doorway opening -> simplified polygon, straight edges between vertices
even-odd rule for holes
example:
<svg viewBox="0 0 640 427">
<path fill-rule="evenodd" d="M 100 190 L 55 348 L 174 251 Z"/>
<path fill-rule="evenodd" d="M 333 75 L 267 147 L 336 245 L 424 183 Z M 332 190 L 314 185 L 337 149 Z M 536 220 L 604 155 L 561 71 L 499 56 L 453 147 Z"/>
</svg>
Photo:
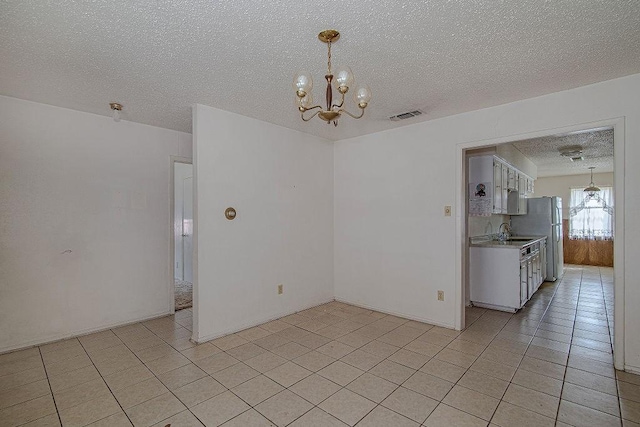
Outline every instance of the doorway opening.
<svg viewBox="0 0 640 427">
<path fill-rule="evenodd" d="M 511 208 L 518 209 L 518 202 L 512 203 L 511 197 L 519 197 L 511 185 L 504 196 L 506 208 L 501 212 L 491 212 L 485 216 L 477 215 L 477 210 L 483 208 L 478 201 L 471 201 L 469 158 L 479 156 L 494 156 L 516 170 L 534 178 L 534 188 L 524 191 L 527 200 L 560 195 L 562 210 L 561 225 L 552 228 L 561 230 L 557 237 L 561 240 L 554 243 L 568 263 L 564 265 L 564 275 L 555 278 L 545 275 L 538 286 L 541 294 L 530 301 L 532 287 L 516 283 L 516 287 L 529 295 L 521 300 L 523 305 L 518 312 L 523 323 L 542 325 L 539 331 L 520 325 L 520 330 L 529 334 L 540 342 L 552 335 L 561 340 L 564 335 L 555 335 L 561 327 L 555 323 L 563 323 L 563 331 L 569 338 L 571 352 L 593 353 L 592 357 L 606 358 L 607 345 L 611 347 L 615 368 L 624 369 L 624 263 L 623 252 L 624 236 L 622 230 L 624 182 L 624 119 L 613 120 L 534 133 L 528 135 L 489 141 L 479 141 L 459 145 L 460 177 L 460 257 L 462 270 L 460 277 L 461 307 L 459 320 L 461 329 L 471 326 L 478 314 L 476 309 L 467 308 L 474 305 L 471 288 L 472 284 L 471 275 L 478 272 L 470 272 L 472 237 L 483 235 L 498 238 L 506 225 L 521 224 L 526 215 L 512 216 Z M 589 166 L 596 166 L 601 172 L 593 179 L 604 187 L 611 186 L 613 197 L 612 221 L 614 225 L 612 238 L 579 240 L 574 232 L 569 236 L 569 226 L 576 209 L 571 204 L 572 188 L 587 187 L 590 183 Z M 564 299 L 558 307 L 546 306 L 541 312 L 539 299 L 551 300 L 555 294 Z M 479 183 L 497 193 L 498 189 L 492 183 L 502 175 L 490 169 L 489 179 Z M 584 340 L 584 347 L 580 344 L 582 335 L 593 338 L 596 333 L 599 340 Z M 513 269 L 517 276 L 522 277 L 522 271 L 516 265 Z M 502 259 L 497 265 L 502 266 L 506 260 Z M 565 155 L 563 151 L 571 152 L 572 156 Z M 591 257 L 584 250 L 592 250 Z M 470 214 L 475 209 L 476 217 Z M 530 315 L 525 314 L 530 306 Z M 545 322 L 550 317 L 554 322 Z M 507 170 L 505 179 L 510 178 Z"/>
<path fill-rule="evenodd" d="M 171 240 L 172 264 L 171 275 L 171 311 L 175 312 L 183 310 L 190 311 L 193 304 L 193 166 L 190 159 L 182 159 L 174 158 L 172 162 L 172 191 L 173 195 L 171 203 Z M 180 317 L 192 318 L 183 313 Z"/>
</svg>

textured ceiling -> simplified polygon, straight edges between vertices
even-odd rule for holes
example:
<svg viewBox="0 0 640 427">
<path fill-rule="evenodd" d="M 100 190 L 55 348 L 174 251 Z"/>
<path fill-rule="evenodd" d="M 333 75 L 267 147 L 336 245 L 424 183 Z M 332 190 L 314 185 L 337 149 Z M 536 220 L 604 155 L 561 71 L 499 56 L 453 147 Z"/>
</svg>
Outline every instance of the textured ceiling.
<svg viewBox="0 0 640 427">
<path fill-rule="evenodd" d="M 38 1 L 0 0 L 0 94 L 106 115 L 110 114 L 107 102 L 116 101 L 124 104 L 123 119 L 189 132 L 191 128 L 190 106 L 197 102 L 336 140 L 545 94 L 640 72 L 640 1 L 559 0 L 555 1 L 454 1 L 446 0 L 418 1 L 384 0 L 299 1 L 131 0 L 120 2 L 109 0 L 78 1 L 64 0 Z M 358 81 L 370 84 L 374 97 L 363 120 L 343 119 L 337 129 L 318 120 L 302 124 L 295 108 L 291 82 L 296 71 L 307 70 L 315 76 L 315 100 L 323 98 L 321 85 L 326 65 L 326 46 L 317 40 L 317 33 L 330 27 L 341 31 L 342 37 L 333 47 L 334 64 L 350 65 Z M 422 117 L 391 123 L 387 117 L 415 109 L 424 110 Z"/>
<path fill-rule="evenodd" d="M 539 177 L 586 174 L 591 172 L 587 169 L 592 166 L 596 168 L 593 173 L 614 172 L 614 143 L 613 136 L 615 132 L 611 129 L 589 130 L 564 135 L 550 136 L 519 141 L 512 144 L 536 165 Z M 582 151 L 583 161 L 573 161 L 568 157 L 561 155 L 561 152 L 577 150 Z"/>
</svg>

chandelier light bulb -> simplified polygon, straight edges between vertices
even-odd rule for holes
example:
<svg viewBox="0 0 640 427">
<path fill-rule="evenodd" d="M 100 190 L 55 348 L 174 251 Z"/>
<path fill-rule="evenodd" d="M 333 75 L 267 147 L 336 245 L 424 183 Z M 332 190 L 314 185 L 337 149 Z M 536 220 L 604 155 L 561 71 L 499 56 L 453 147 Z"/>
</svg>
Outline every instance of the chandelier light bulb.
<svg viewBox="0 0 640 427">
<path fill-rule="evenodd" d="M 371 89 L 366 85 L 358 87 L 354 93 L 354 100 L 360 108 L 365 108 L 371 100 L 372 94 Z"/>
<path fill-rule="evenodd" d="M 295 90 L 296 90 L 297 96 L 301 98 L 310 93 L 313 87 L 313 79 L 309 74 L 305 73 L 299 73 L 294 79 L 293 85 Z"/>
<path fill-rule="evenodd" d="M 303 107 L 303 109 L 311 107 L 313 104 L 313 96 L 311 92 L 307 92 L 305 96 L 301 97 L 303 98 L 298 97 L 298 103 L 300 107 Z"/>
<path fill-rule="evenodd" d="M 353 85 L 354 79 L 353 73 L 349 67 L 340 67 L 335 74 L 334 79 L 334 84 L 336 88 L 341 93 L 346 93 L 351 86 Z"/>
<path fill-rule="evenodd" d="M 109 104 L 112 111 L 113 111 L 112 116 L 112 117 L 115 122 L 119 122 L 121 117 L 120 116 L 120 112 L 121 112 L 123 108 L 122 104 L 116 103 L 117 102 L 113 102 Z"/>
</svg>

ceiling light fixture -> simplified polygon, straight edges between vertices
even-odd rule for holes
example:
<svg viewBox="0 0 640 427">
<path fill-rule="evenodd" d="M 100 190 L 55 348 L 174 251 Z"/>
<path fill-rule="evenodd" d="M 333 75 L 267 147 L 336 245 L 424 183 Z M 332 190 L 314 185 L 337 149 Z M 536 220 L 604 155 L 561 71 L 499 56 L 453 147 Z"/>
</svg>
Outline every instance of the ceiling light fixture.
<svg viewBox="0 0 640 427">
<path fill-rule="evenodd" d="M 593 181 L 593 169 L 595 169 L 595 167 L 589 167 L 588 169 L 592 170 L 591 171 L 591 179 L 590 183 L 588 187 L 584 189 L 584 192 L 590 197 L 594 197 L 596 193 L 600 192 L 600 188 L 596 186 L 595 185 Z"/>
<path fill-rule="evenodd" d="M 320 105 L 313 106 L 313 99 L 311 91 L 313 87 L 313 81 L 311 75 L 306 73 L 300 74 L 295 77 L 293 85 L 296 92 L 298 109 L 301 113 L 301 117 L 303 121 L 308 121 L 317 115 L 323 120 L 336 126 L 341 114 L 344 113 L 355 119 L 363 117 L 364 111 L 371 99 L 371 91 L 367 85 L 357 87 L 354 93 L 354 101 L 361 110 L 360 115 L 355 115 L 347 111 L 344 107 L 345 94 L 347 93 L 354 80 L 351 70 L 347 67 L 341 68 L 336 72 L 335 77 L 332 72 L 331 55 L 331 45 L 340 38 L 340 33 L 335 30 L 325 30 L 318 34 L 318 39 L 328 45 L 328 69 L 325 78 L 327 82 L 326 95 L 326 110 Z M 337 104 L 333 104 L 333 97 L 332 82 L 341 96 L 341 101 Z M 310 116 L 305 118 L 305 112 L 316 109 L 319 110 Z"/>
<path fill-rule="evenodd" d="M 562 156 L 572 158 L 581 156 L 583 153 L 582 147 L 578 145 L 573 145 L 575 146 L 571 146 L 563 147 L 559 149 L 561 157 Z"/>
<path fill-rule="evenodd" d="M 120 120 L 120 112 L 122 111 L 123 107 L 122 105 L 118 103 L 113 102 L 109 104 L 112 111 L 113 111 L 113 115 L 112 116 L 114 121 L 119 122 Z"/>
</svg>

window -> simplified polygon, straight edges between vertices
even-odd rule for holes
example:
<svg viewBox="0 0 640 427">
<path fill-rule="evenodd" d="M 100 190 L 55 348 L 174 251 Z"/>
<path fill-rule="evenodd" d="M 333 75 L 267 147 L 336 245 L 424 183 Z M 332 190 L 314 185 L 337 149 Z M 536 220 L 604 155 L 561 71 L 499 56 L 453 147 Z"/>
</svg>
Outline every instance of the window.
<svg viewBox="0 0 640 427">
<path fill-rule="evenodd" d="M 608 240 L 613 239 L 613 208 L 614 204 L 612 187 L 600 187 L 601 191 L 597 193 L 593 196 L 589 196 L 585 193 L 583 188 L 571 188 L 570 209 L 569 238 L 574 239 L 597 239 Z"/>
</svg>

